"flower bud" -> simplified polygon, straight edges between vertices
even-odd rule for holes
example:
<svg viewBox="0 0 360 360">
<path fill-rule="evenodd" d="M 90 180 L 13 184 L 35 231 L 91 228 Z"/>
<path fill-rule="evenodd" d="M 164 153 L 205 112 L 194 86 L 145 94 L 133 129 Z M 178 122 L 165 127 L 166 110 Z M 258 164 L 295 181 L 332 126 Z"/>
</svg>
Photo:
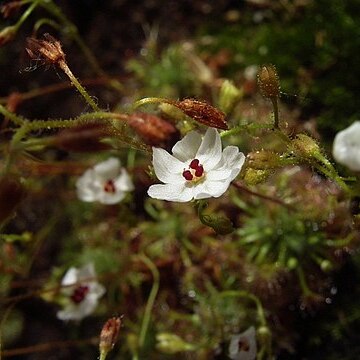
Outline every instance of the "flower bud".
<svg viewBox="0 0 360 360">
<path fill-rule="evenodd" d="M 15 177 L 11 175 L 6 175 L 0 179 L 0 224 L 10 217 L 14 212 L 16 208 L 24 197 L 26 192 L 24 187 L 19 180 Z"/>
<path fill-rule="evenodd" d="M 236 105 L 241 98 L 243 94 L 243 91 L 242 91 L 235 86 L 231 81 L 227 80 L 225 80 L 222 84 L 220 91 L 219 96 L 218 104 L 220 109 L 226 114 L 230 114 L 233 110 Z"/>
<path fill-rule="evenodd" d="M 15 15 L 22 5 L 23 7 L 23 1 L 11 1 L 11 2 L 4 4 L 0 6 L 0 11 L 5 19 Z"/>
<path fill-rule="evenodd" d="M 309 136 L 305 134 L 298 134 L 295 139 L 293 139 L 290 146 L 294 153 L 301 158 L 308 159 L 316 157 L 317 155 L 321 155 L 321 150 L 317 142 Z"/>
<path fill-rule="evenodd" d="M 244 180 L 247 185 L 255 185 L 265 181 L 270 175 L 272 173 L 268 170 L 260 170 L 249 168 L 248 167 L 245 171 L 244 176 Z"/>
<path fill-rule="evenodd" d="M 222 129 L 224 130 L 229 129 L 225 120 L 225 114 L 221 111 L 212 106 L 206 102 L 192 99 L 187 99 L 171 103 L 178 108 L 194 120 L 198 122 L 207 126 Z"/>
<path fill-rule="evenodd" d="M 108 126 L 104 124 L 93 124 L 87 124 L 74 127 L 63 130 L 53 137 L 51 143 L 55 146 L 66 151 L 81 152 L 95 152 L 110 149 L 109 145 L 100 141 L 108 135 L 110 130 Z"/>
<path fill-rule="evenodd" d="M 128 119 L 128 123 L 145 142 L 147 144 L 153 146 L 159 147 L 167 145 L 172 145 L 178 138 L 178 131 L 174 125 L 158 116 L 150 114 L 138 112 L 130 115 Z"/>
<path fill-rule="evenodd" d="M 194 349 L 194 345 L 188 343 L 175 334 L 169 333 L 161 333 L 156 336 L 157 342 L 158 342 L 156 346 L 158 350 L 164 353 L 170 354 L 174 354 L 178 352 L 186 351 L 190 351 Z"/>
<path fill-rule="evenodd" d="M 5 27 L 0 33 L 0 47 L 6 44 L 11 41 L 12 41 L 16 34 L 17 30 L 18 29 L 14 26 L 7 26 L 9 27 Z"/>
<path fill-rule="evenodd" d="M 101 331 L 100 336 L 99 349 L 101 358 L 104 359 L 108 353 L 108 352 L 112 350 L 117 340 L 121 324 L 121 320 L 120 317 L 113 317 L 108 320 L 104 325 Z"/>
<path fill-rule="evenodd" d="M 263 65 L 260 69 L 258 75 L 258 83 L 260 90 L 261 94 L 265 97 L 271 99 L 277 98 L 280 93 L 280 84 L 278 75 L 276 69 L 274 65 L 269 64 L 267 65 Z"/>
<path fill-rule="evenodd" d="M 264 326 L 260 326 L 257 330 L 257 336 L 258 340 L 261 345 L 266 346 L 270 343 L 271 339 L 271 333 L 270 329 L 266 326 L 262 325 Z"/>
<path fill-rule="evenodd" d="M 252 152 L 247 155 L 248 165 L 250 167 L 254 169 L 260 170 L 271 169 L 281 166 L 281 159 L 280 155 L 274 152 L 267 150 L 259 150 L 261 151 Z"/>
</svg>

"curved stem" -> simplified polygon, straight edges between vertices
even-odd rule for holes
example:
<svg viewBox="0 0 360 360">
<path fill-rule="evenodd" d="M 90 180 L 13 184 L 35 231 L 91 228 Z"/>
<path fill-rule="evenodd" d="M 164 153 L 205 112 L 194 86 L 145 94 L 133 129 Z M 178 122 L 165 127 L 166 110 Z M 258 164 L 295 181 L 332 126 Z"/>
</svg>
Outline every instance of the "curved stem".
<svg viewBox="0 0 360 360">
<path fill-rule="evenodd" d="M 139 347 L 142 348 L 144 344 L 151 317 L 151 313 L 159 288 L 160 276 L 157 268 L 153 262 L 149 258 L 143 254 L 138 255 L 138 257 L 141 260 L 147 265 L 151 272 L 153 276 L 153 285 L 149 295 L 144 314 L 142 322 L 141 327 L 139 338 Z"/>
</svg>

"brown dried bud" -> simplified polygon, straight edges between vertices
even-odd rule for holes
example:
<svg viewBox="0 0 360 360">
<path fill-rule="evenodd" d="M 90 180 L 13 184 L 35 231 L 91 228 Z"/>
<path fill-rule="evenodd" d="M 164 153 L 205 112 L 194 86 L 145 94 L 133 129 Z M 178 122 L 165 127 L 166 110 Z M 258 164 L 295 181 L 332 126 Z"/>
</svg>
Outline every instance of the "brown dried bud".
<svg viewBox="0 0 360 360">
<path fill-rule="evenodd" d="M 13 16 L 17 13 L 21 6 L 23 6 L 23 2 L 21 1 L 11 1 L 11 2 L 4 4 L 0 6 L 0 11 L 5 19 Z"/>
<path fill-rule="evenodd" d="M 16 208 L 24 197 L 26 192 L 24 187 L 19 180 L 15 177 L 11 175 L 6 175 L 0 179 L 0 224 L 10 217 L 14 212 Z"/>
<path fill-rule="evenodd" d="M 111 146 L 100 141 L 109 134 L 110 130 L 108 126 L 104 124 L 92 124 L 87 124 L 71 128 L 66 129 L 60 132 L 55 136 L 53 138 L 51 142 L 55 146 L 66 151 L 81 152 L 93 152 L 105 150 L 109 150 Z"/>
<path fill-rule="evenodd" d="M 208 126 L 225 130 L 229 128 L 225 120 L 225 114 L 221 111 L 212 106 L 206 102 L 192 99 L 187 99 L 171 103 L 173 105 L 182 110 L 185 114 L 193 119 L 198 122 Z"/>
<path fill-rule="evenodd" d="M 119 317 L 113 317 L 108 320 L 104 325 L 101 331 L 100 335 L 100 339 L 99 346 L 100 354 L 105 358 L 107 353 L 112 350 L 117 340 L 121 324 L 121 318 Z"/>
<path fill-rule="evenodd" d="M 34 38 L 27 38 L 27 45 L 26 50 L 31 59 L 36 60 L 42 60 L 45 64 L 54 65 L 62 65 L 65 61 L 65 55 L 62 49 L 60 42 L 48 33 L 45 33 L 43 37 L 47 40 L 41 40 Z"/>
<path fill-rule="evenodd" d="M 179 135 L 178 131 L 174 125 L 158 116 L 150 114 L 138 112 L 130 115 L 128 119 L 128 123 L 136 132 L 148 145 L 155 146 L 162 146 L 171 145 L 177 140 Z"/>
<path fill-rule="evenodd" d="M 278 75 L 276 69 L 274 65 L 268 64 L 270 65 L 263 65 L 260 69 L 258 75 L 258 84 L 260 88 L 261 94 L 265 97 L 271 99 L 277 98 L 280 93 L 280 84 Z"/>
<path fill-rule="evenodd" d="M 7 26 L 9 27 L 5 27 L 0 33 L 0 47 L 6 44 L 11 41 L 12 41 L 16 34 L 17 30 L 18 29 L 14 26 Z"/>
</svg>

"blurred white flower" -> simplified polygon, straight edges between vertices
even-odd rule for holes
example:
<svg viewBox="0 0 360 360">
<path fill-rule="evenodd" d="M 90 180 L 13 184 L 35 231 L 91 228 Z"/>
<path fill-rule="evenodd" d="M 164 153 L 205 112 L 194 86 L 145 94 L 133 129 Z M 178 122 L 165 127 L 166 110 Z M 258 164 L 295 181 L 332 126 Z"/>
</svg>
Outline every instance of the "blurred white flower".
<svg viewBox="0 0 360 360">
<path fill-rule="evenodd" d="M 64 309 L 57 312 L 57 317 L 61 320 L 67 321 L 68 320 L 80 320 L 89 315 L 94 311 L 97 306 L 99 300 L 105 292 L 105 288 L 95 280 L 96 278 L 96 272 L 93 264 L 89 263 L 81 268 L 77 268 L 71 267 L 64 276 L 61 283 L 62 287 L 61 293 L 65 298 L 65 305 Z"/>
<path fill-rule="evenodd" d="M 229 357 L 233 360 L 252 360 L 256 359 L 257 351 L 256 339 L 256 335 L 255 328 L 252 326 L 244 332 L 240 334 L 234 335 L 231 338 L 229 349 Z"/>
<path fill-rule="evenodd" d="M 125 197 L 126 193 L 134 189 L 133 184 L 126 170 L 122 168 L 119 160 L 112 157 L 105 161 L 97 164 L 92 168 L 87 170 L 76 182 L 77 194 L 80 199 L 87 202 L 92 202 L 97 201 L 103 204 L 114 204 L 120 202 Z"/>
<path fill-rule="evenodd" d="M 229 186 L 231 181 L 238 175 L 244 163 L 245 157 L 243 153 L 239 153 L 239 149 L 235 146 L 228 146 L 222 152 L 222 146 L 220 136 L 217 130 L 209 127 L 203 138 L 199 133 L 193 131 L 188 134 L 172 148 L 172 155 L 163 149 L 159 148 L 153 148 L 153 164 L 155 173 L 159 180 L 165 183 L 152 185 L 148 190 L 148 195 L 153 198 L 170 201 L 181 202 L 187 202 L 193 199 L 203 199 L 213 197 L 218 197 L 225 193 Z"/>
<path fill-rule="evenodd" d="M 352 125 L 345 129 L 339 132 L 335 137 L 333 145 L 333 156 L 336 161 L 341 164 L 346 166 L 350 169 L 354 171 L 360 171 L 360 121 L 355 121 Z"/>
</svg>

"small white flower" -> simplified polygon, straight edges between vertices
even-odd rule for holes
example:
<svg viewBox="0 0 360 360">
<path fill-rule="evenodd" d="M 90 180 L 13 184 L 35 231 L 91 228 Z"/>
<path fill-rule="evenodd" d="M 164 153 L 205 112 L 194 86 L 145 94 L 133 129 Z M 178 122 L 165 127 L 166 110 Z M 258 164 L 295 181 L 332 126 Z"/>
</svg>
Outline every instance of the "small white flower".
<svg viewBox="0 0 360 360">
<path fill-rule="evenodd" d="M 63 287 L 61 291 L 63 296 L 64 296 L 66 305 L 64 309 L 57 312 L 57 317 L 61 320 L 67 321 L 68 320 L 80 320 L 89 315 L 94 311 L 97 306 L 99 300 L 105 292 L 105 288 L 95 280 L 96 276 L 94 265 L 91 263 L 79 268 L 71 267 L 64 276 L 61 284 Z"/>
<path fill-rule="evenodd" d="M 335 137 L 333 147 L 333 155 L 336 161 L 346 166 L 350 169 L 354 171 L 360 171 L 360 121 L 355 121 L 352 125 L 345 129 L 339 132 Z"/>
<path fill-rule="evenodd" d="M 92 168 L 87 170 L 76 182 L 77 194 L 80 199 L 87 202 L 92 202 L 97 201 L 103 204 L 114 204 L 120 202 L 125 197 L 126 193 L 134 189 L 133 184 L 126 170 L 122 168 L 119 160 L 112 157 L 105 161 L 97 164 Z"/>
<path fill-rule="evenodd" d="M 229 357 L 233 360 L 252 360 L 256 359 L 257 351 L 256 339 L 256 335 L 255 328 L 252 326 L 244 332 L 240 334 L 234 335 L 231 338 L 229 349 Z"/>
<path fill-rule="evenodd" d="M 231 182 L 239 173 L 245 161 L 245 157 L 243 153 L 239 153 L 239 149 L 235 146 L 228 146 L 222 152 L 222 146 L 220 136 L 217 130 L 209 127 L 203 139 L 199 133 L 193 131 L 188 134 L 172 148 L 172 155 L 163 149 L 159 148 L 153 148 L 153 164 L 155 173 L 159 180 L 165 184 L 151 185 L 148 191 L 148 195 L 153 198 L 170 201 L 181 202 L 187 202 L 193 199 L 203 199 L 213 197 L 218 197 L 225 193 Z"/>
</svg>

